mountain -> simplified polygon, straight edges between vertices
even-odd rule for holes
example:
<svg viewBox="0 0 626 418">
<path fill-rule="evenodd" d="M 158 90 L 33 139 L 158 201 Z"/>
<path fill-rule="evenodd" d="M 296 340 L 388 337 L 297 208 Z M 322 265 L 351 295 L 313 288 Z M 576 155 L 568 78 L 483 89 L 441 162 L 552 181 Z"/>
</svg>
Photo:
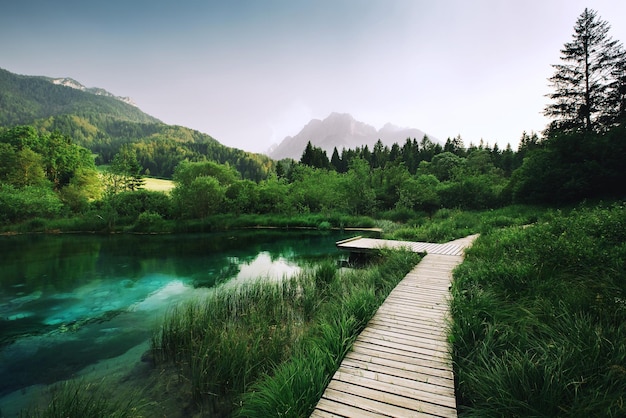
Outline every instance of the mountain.
<svg viewBox="0 0 626 418">
<path fill-rule="evenodd" d="M 72 78 L 58 78 L 18 75 L 0 68 L 0 128 L 21 125 L 31 125 L 43 132 L 59 132 L 72 138 L 73 142 L 89 149 L 97 155 L 96 164 L 108 164 L 123 144 L 131 143 L 136 151 L 138 159 L 147 173 L 160 177 L 171 177 L 177 164 L 186 159 L 191 161 L 206 160 L 229 164 L 237 169 L 244 178 L 255 180 L 265 179 L 274 165 L 269 157 L 225 146 L 209 135 L 185 127 L 168 125 L 140 110 L 129 98 L 116 96 L 101 88 L 88 88 Z"/>
<path fill-rule="evenodd" d="M 105 90 L 94 88 L 88 89 L 78 82 L 69 78 L 53 78 L 41 76 L 27 76 L 14 74 L 0 68 L 0 121 L 0 125 L 7 126 L 32 123 L 32 121 L 53 116 L 73 114 L 84 115 L 95 113 L 101 116 L 105 115 L 117 120 L 141 123 L 161 123 L 158 119 L 146 114 L 136 107 L 128 103 L 129 99 L 118 98 Z"/>
<path fill-rule="evenodd" d="M 372 126 L 354 119 L 350 114 L 342 113 L 331 113 L 325 120 L 313 119 L 295 136 L 288 136 L 278 145 L 266 152 L 272 159 L 279 160 L 285 158 L 300 159 L 309 140 L 312 145 L 324 149 L 330 158 L 335 147 L 340 153 L 343 148 L 352 149 L 367 145 L 371 150 L 376 142 L 380 139 L 384 145 L 391 146 L 395 143 L 402 145 L 408 138 L 420 140 L 424 137 L 425 133 L 419 129 L 409 128 L 401 128 L 388 123 L 379 130 Z M 434 138 L 429 138 L 435 142 Z"/>
<path fill-rule="evenodd" d="M 130 97 L 126 97 L 116 96 L 109 92 L 103 89 L 99 88 L 88 88 L 83 85 L 75 80 L 71 78 L 51 78 L 43 77 L 54 83 L 52 84 L 61 85 L 90 93 L 101 96 L 110 97 L 131 105 L 137 107 Z"/>
</svg>

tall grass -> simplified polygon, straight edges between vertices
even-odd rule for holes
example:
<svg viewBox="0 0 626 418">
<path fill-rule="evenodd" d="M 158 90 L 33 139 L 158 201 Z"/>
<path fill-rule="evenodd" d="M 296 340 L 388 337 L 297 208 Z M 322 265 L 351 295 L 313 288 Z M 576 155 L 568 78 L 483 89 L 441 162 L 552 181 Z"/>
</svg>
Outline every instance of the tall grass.
<svg viewBox="0 0 626 418">
<path fill-rule="evenodd" d="M 453 298 L 451 305 L 453 321 L 451 334 L 459 410 L 466 416 L 626 416 L 626 410 L 626 263 L 626 208 L 621 205 L 591 209 L 577 209 L 568 214 L 556 210 L 549 214 L 550 221 L 525 228 L 515 227 L 496 231 L 481 237 L 468 252 L 466 260 L 456 271 L 452 290 Z"/>
<path fill-rule="evenodd" d="M 535 223 L 546 216 L 546 209 L 538 207 L 519 205 L 514 205 L 503 208 L 480 211 L 464 211 L 456 209 L 440 209 L 429 217 L 422 213 L 416 213 L 416 217 L 412 218 L 401 224 L 391 224 L 387 221 L 380 224 L 384 226 L 386 238 L 412 241 L 435 242 L 446 242 L 477 233 L 486 234 L 495 229 L 506 227 L 527 225 Z"/>
<path fill-rule="evenodd" d="M 44 408 L 34 408 L 20 412 L 20 418 L 56 418 L 79 417 L 128 418 L 141 417 L 140 411 L 133 405 L 137 400 L 130 398 L 125 401 L 119 401 L 113 400 L 97 385 L 80 381 L 67 381 L 54 386 L 51 390 L 49 403 Z"/>
<path fill-rule="evenodd" d="M 421 258 L 416 253 L 402 252 L 386 252 L 382 263 L 365 271 L 354 271 L 340 276 L 333 282 L 327 299 L 320 308 L 315 320 L 310 323 L 308 329 L 294 353 L 288 360 L 276 367 L 272 373 L 267 373 L 244 394 L 242 400 L 242 407 L 237 415 L 244 417 L 304 417 L 309 416 L 343 358 L 360 332 L 392 289 Z"/>
<path fill-rule="evenodd" d="M 161 328 L 153 337 L 152 348 L 158 364 L 173 362 L 179 366 L 182 377 L 191 383 L 193 397 L 205 413 L 226 416 L 237 413 L 243 416 L 302 416 L 314 406 L 336 368 L 358 334 L 393 287 L 419 260 L 419 255 L 405 252 L 390 253 L 368 269 L 339 273 L 332 262 L 324 262 L 294 278 L 277 281 L 263 280 L 236 286 L 224 286 L 205 298 L 173 307 L 168 314 Z"/>
</svg>

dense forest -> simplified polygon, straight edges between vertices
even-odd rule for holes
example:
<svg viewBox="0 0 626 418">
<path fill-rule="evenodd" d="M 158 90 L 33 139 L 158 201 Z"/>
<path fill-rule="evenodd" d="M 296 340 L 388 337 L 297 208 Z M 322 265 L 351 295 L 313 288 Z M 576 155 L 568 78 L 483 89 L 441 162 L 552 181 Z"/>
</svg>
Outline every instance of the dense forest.
<svg viewBox="0 0 626 418">
<path fill-rule="evenodd" d="M 131 223 L 146 213 L 161 219 L 200 219 L 217 214 L 273 214 L 294 215 L 314 213 L 364 215 L 406 222 L 417 212 L 430 214 L 440 208 L 483 209 L 499 207 L 513 203 L 566 204 L 586 199 L 623 197 L 625 190 L 626 130 L 619 124 L 604 131 L 558 132 L 544 138 L 523 133 L 518 151 L 483 144 L 464 146 L 460 138 L 448 139 L 443 147 L 424 138 L 420 141 L 408 139 L 402 146 L 395 144 L 390 148 L 377 144 L 371 152 L 367 147 L 344 151 L 330 159 L 319 148 L 308 146 L 299 162 L 280 161 L 267 179 L 256 181 L 245 179 L 235 167 L 214 161 L 185 160 L 175 166 L 173 176 L 176 186 L 170 195 L 141 189 L 141 179 L 145 171 L 134 143 L 121 147 L 106 170 L 98 172 L 90 151 L 73 143 L 72 138 L 57 133 L 49 134 L 27 125 L 0 130 L 0 158 L 3 162 L 0 172 L 0 215 L 4 223 L 20 222 L 32 218 L 52 218 L 62 216 L 102 216 L 103 210 L 113 211 L 117 218 L 128 218 Z"/>
<path fill-rule="evenodd" d="M 461 137 L 448 138 L 443 146 L 428 139 L 407 138 L 405 142 L 388 147 L 379 142 L 370 150 L 367 146 L 355 149 L 335 150 L 330 158 L 320 149 L 308 143 L 300 161 L 286 160 L 275 162 L 269 158 L 226 147 L 207 135 L 185 128 L 156 123 L 131 113 L 127 119 L 117 117 L 115 112 L 93 113 L 79 105 L 70 113 L 37 119 L 27 126 L 0 127 L 0 218 L 3 223 L 13 223 L 35 218 L 80 217 L 124 219 L 131 224 L 139 219 L 203 219 L 216 214 L 279 214 L 290 216 L 311 213 L 361 215 L 408 222 L 416 212 L 431 214 L 439 208 L 486 209 L 517 203 L 558 205 L 575 203 L 585 199 L 623 198 L 626 187 L 626 63 L 623 46 L 607 36 L 608 24 L 597 17 L 594 11 L 585 10 L 576 26 L 574 39 L 562 49 L 562 64 L 554 65 L 555 75 L 549 79 L 552 92 L 544 113 L 552 119 L 544 133 L 522 133 L 517 150 L 482 143 L 465 145 Z M 45 98 L 50 89 L 63 89 L 69 103 L 82 100 L 84 93 L 35 79 L 19 88 L 36 90 L 35 96 Z M 141 189 L 142 175 L 173 177 L 176 187 L 169 195 Z M 25 100 L 12 115 L 2 114 L 3 120 L 19 121 L 38 116 L 36 107 Z M 0 100 L 11 101 L 11 89 L 7 89 Z M 109 166 L 99 174 L 95 163 Z M 10 78 L 10 73 L 2 72 L 0 80 Z"/>
</svg>

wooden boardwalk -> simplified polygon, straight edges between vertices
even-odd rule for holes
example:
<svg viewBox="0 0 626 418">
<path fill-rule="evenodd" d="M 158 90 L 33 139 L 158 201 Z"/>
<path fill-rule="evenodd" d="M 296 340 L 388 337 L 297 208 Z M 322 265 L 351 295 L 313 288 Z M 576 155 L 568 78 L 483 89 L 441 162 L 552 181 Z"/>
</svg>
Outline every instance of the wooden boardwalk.
<svg viewBox="0 0 626 418">
<path fill-rule="evenodd" d="M 337 242 L 337 247 L 341 249 L 353 252 L 370 252 L 385 248 L 394 249 L 406 248 L 415 252 L 424 252 L 430 254 L 453 255 L 463 255 L 464 248 L 471 243 L 475 236 L 471 236 L 443 244 L 420 242 L 401 241 L 366 238 L 360 236 Z"/>
<path fill-rule="evenodd" d="M 446 244 L 411 243 L 440 246 L 429 248 L 439 249 L 442 253 L 429 252 L 422 260 L 394 289 L 357 339 L 323 394 L 311 417 L 457 417 L 453 375 L 447 339 L 448 309 L 448 298 L 453 269 L 463 261 L 463 250 L 472 243 L 476 236 L 471 236 Z M 374 240 L 375 248 L 381 248 L 379 240 Z M 424 247 L 418 245 L 410 246 L 413 250 Z"/>
</svg>

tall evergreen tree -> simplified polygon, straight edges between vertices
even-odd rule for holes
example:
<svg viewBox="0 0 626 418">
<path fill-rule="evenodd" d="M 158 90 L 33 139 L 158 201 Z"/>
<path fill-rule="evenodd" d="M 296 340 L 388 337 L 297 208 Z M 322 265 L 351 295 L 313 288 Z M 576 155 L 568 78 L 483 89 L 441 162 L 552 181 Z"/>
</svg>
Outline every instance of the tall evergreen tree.
<svg viewBox="0 0 626 418">
<path fill-rule="evenodd" d="M 342 166 L 342 162 L 337 149 L 338 148 L 334 147 L 332 155 L 330 162 L 332 168 L 336 171 L 341 172 Z"/>
<path fill-rule="evenodd" d="M 115 193 L 119 191 L 134 191 L 141 188 L 145 182 L 142 175 L 142 168 L 137 159 L 136 151 L 128 143 L 121 147 L 119 151 L 114 157 L 109 168 L 110 173 L 114 179 L 108 191 Z"/>
<path fill-rule="evenodd" d="M 618 67 L 624 60 L 624 53 L 620 43 L 608 36 L 609 24 L 599 18 L 595 10 L 585 9 L 576 22 L 572 41 L 565 44 L 562 50 L 561 64 L 553 65 L 555 73 L 549 80 L 554 91 L 547 96 L 553 101 L 545 108 L 544 115 L 553 118 L 548 131 L 602 131 L 615 123 L 620 103 L 614 89 L 619 89 L 616 78 L 619 73 Z"/>
<path fill-rule="evenodd" d="M 309 140 L 307 144 L 299 163 L 313 167 L 320 168 L 330 168 L 330 162 L 326 153 L 322 148 L 313 146 Z"/>
</svg>

